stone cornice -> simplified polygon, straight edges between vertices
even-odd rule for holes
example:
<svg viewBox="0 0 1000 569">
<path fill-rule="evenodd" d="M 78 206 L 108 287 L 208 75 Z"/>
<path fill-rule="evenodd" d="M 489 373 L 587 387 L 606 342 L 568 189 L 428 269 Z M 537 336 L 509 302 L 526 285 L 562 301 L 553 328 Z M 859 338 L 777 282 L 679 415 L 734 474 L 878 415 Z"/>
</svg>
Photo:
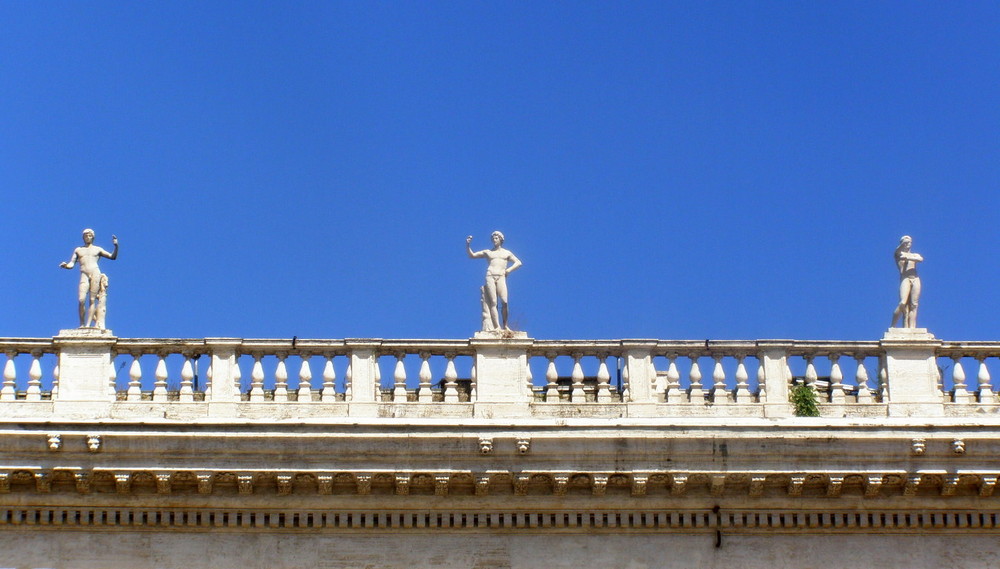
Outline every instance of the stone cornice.
<svg viewBox="0 0 1000 569">
<path fill-rule="evenodd" d="M 850 501 L 906 499 L 906 506 L 913 506 L 916 496 L 924 506 L 932 506 L 940 498 L 971 497 L 992 499 L 1000 469 L 982 470 L 963 469 L 875 470 L 856 469 L 831 471 L 703 470 L 584 471 L 574 470 L 459 470 L 449 469 L 344 471 L 293 469 L 139 469 L 69 466 L 47 469 L 30 466 L 7 465 L 0 470 L 0 495 L 60 493 L 138 495 L 162 494 L 193 495 L 287 495 L 293 493 L 306 496 L 422 496 L 511 496 L 529 503 L 551 497 L 587 497 L 598 500 L 608 497 L 640 499 L 660 503 L 665 498 L 689 498 L 694 501 L 732 499 L 783 500 L 843 498 Z"/>
</svg>

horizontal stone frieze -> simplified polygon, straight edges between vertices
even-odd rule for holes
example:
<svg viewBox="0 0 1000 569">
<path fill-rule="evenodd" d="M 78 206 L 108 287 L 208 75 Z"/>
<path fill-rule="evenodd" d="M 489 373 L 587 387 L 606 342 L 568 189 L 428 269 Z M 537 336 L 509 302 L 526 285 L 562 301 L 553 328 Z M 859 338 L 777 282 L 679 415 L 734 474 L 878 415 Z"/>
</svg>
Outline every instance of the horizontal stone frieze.
<svg viewBox="0 0 1000 569">
<path fill-rule="evenodd" d="M 757 471 L 667 471 L 595 472 L 516 470 L 463 471 L 447 470 L 423 471 L 330 471 L 226 470 L 128 470 L 67 468 L 47 469 L 26 467 L 0 470 L 0 494 L 21 493 L 45 494 L 63 492 L 139 495 L 148 494 L 218 494 L 280 496 L 384 495 L 400 497 L 424 495 L 447 496 L 511 496 L 528 500 L 534 496 L 590 496 L 596 498 L 611 495 L 639 498 L 658 495 L 677 497 L 734 496 L 761 498 L 781 496 L 834 498 L 848 496 L 876 499 L 893 496 L 951 497 L 956 496 L 993 497 L 1000 471 L 965 471 L 959 470 L 796 472 Z"/>
</svg>

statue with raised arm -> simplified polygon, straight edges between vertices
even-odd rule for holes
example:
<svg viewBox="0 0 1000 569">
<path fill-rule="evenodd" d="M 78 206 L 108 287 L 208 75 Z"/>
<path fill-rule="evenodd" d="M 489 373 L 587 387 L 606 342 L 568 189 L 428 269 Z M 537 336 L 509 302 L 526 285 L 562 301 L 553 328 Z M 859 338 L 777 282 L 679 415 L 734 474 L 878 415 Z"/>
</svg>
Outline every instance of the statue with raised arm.
<svg viewBox="0 0 1000 569">
<path fill-rule="evenodd" d="M 493 244 L 492 249 L 473 252 L 471 246 L 472 236 L 466 237 L 467 253 L 470 258 L 486 258 L 489 262 L 486 274 L 486 281 L 482 290 L 484 305 L 484 331 L 493 330 L 509 330 L 508 323 L 509 312 L 508 295 L 506 279 L 507 275 L 522 266 L 521 261 L 510 251 L 502 247 L 504 236 L 500 231 L 494 231 L 491 236 Z M 489 323 L 492 328 L 486 328 L 487 322 L 485 316 L 486 308 L 489 312 Z"/>
<path fill-rule="evenodd" d="M 95 235 L 93 230 L 88 228 L 83 231 L 82 236 L 84 245 L 75 249 L 69 262 L 60 263 L 60 268 L 71 269 L 79 262 L 80 278 L 78 292 L 80 328 L 89 327 L 105 328 L 106 302 L 108 283 L 107 276 L 101 273 L 98 262 L 101 257 L 116 260 L 118 253 L 118 240 L 116 236 L 112 236 L 114 248 L 111 253 L 93 244 Z"/>
<path fill-rule="evenodd" d="M 899 303 L 894 312 L 890 328 L 895 326 L 898 320 L 902 320 L 901 327 L 906 328 L 916 328 L 916 319 L 921 287 L 921 283 L 916 271 L 916 264 L 923 261 L 923 257 L 911 251 L 912 239 L 909 235 L 903 235 L 894 253 L 894 258 L 900 274 Z"/>
</svg>

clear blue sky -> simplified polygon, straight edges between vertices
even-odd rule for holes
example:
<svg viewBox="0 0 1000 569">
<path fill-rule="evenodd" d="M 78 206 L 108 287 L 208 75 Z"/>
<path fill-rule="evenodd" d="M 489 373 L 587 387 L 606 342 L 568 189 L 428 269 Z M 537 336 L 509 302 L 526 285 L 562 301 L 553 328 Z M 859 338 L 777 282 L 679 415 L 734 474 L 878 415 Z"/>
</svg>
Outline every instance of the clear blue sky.
<svg viewBox="0 0 1000 569">
<path fill-rule="evenodd" d="M 925 257 L 920 323 L 943 339 L 999 340 L 1000 82 L 1000 4 L 993 2 L 597 2 L 9 2 L 0 3 L 0 228 L 7 243 L 0 336 L 50 336 L 76 325 L 76 273 L 58 269 L 90 226 L 105 249 L 119 235 L 121 257 L 102 266 L 111 279 L 108 326 L 124 337 L 468 337 L 477 327 L 485 261 L 465 258 L 464 237 L 486 249 L 490 232 L 500 228 L 525 267 L 510 277 L 512 319 L 535 338 L 876 339 L 888 327 L 898 280 L 891 253 L 903 233 Z"/>
</svg>

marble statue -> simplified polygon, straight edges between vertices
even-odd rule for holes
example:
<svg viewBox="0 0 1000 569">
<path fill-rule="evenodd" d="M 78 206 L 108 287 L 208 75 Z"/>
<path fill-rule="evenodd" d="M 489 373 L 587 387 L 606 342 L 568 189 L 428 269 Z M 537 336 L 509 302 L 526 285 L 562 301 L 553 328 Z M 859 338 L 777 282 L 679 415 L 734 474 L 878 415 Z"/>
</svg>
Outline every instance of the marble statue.
<svg viewBox="0 0 1000 569">
<path fill-rule="evenodd" d="M 900 274 L 899 303 L 894 312 L 890 328 L 895 326 L 897 321 L 901 321 L 901 328 L 916 328 L 916 321 L 918 305 L 921 289 L 921 283 L 916 271 L 916 264 L 923 261 L 923 257 L 911 251 L 912 239 L 909 235 L 903 235 L 894 253 L 894 257 Z"/>
<path fill-rule="evenodd" d="M 75 249 L 69 262 L 60 263 L 60 268 L 71 269 L 79 261 L 80 275 L 78 294 L 80 327 L 94 327 L 103 329 L 107 326 L 105 322 L 108 281 L 107 276 L 101 273 L 98 262 L 101 257 L 116 260 L 119 246 L 117 237 L 112 235 L 114 249 L 110 253 L 100 247 L 93 244 L 95 235 L 93 229 L 85 229 L 82 234 L 84 245 Z"/>
<path fill-rule="evenodd" d="M 489 260 L 485 284 L 481 291 L 484 305 L 483 330 L 510 330 L 508 322 L 509 312 L 507 284 L 506 279 L 507 275 L 521 267 L 522 263 L 513 253 L 502 247 L 504 236 L 500 231 L 494 231 L 491 236 L 493 244 L 493 249 L 474 252 L 471 248 L 472 235 L 467 237 L 467 253 L 470 258 L 485 258 Z M 488 307 L 489 320 L 487 321 L 485 312 Z"/>
</svg>

